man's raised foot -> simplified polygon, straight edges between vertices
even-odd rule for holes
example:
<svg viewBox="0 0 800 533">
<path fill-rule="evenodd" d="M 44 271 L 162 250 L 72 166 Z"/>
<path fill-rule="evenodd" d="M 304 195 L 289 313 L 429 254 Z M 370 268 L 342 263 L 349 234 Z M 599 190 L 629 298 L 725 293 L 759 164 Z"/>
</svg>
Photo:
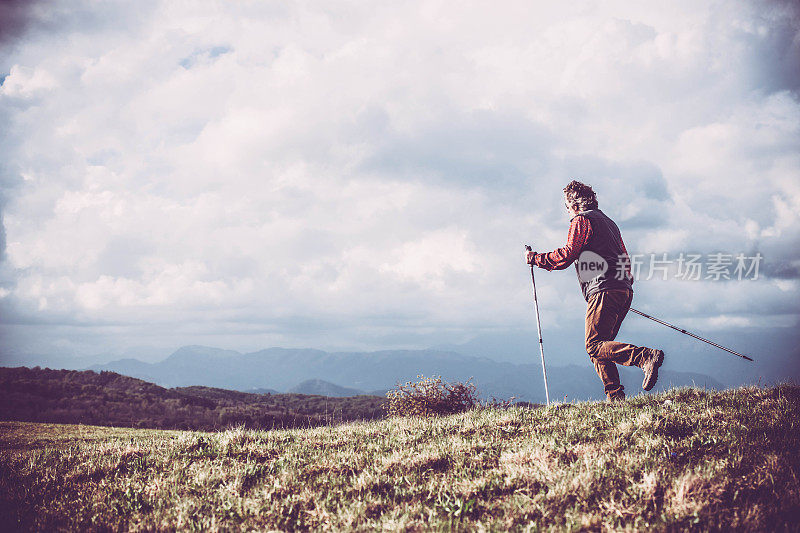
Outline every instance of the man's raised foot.
<svg viewBox="0 0 800 533">
<path fill-rule="evenodd" d="M 648 357 L 645 361 L 642 366 L 645 376 L 641 387 L 646 391 L 650 391 L 656 383 L 658 378 L 658 370 L 664 359 L 664 351 L 657 349 L 648 349 Z"/>
</svg>

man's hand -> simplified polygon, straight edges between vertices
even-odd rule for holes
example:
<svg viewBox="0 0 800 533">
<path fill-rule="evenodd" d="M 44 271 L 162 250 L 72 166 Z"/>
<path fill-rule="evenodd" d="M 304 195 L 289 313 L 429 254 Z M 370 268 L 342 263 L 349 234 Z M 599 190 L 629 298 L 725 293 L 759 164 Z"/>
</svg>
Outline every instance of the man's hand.
<svg viewBox="0 0 800 533">
<path fill-rule="evenodd" d="M 526 263 L 532 265 L 533 265 L 533 261 L 536 254 L 536 252 L 530 251 L 526 251 Z"/>
</svg>

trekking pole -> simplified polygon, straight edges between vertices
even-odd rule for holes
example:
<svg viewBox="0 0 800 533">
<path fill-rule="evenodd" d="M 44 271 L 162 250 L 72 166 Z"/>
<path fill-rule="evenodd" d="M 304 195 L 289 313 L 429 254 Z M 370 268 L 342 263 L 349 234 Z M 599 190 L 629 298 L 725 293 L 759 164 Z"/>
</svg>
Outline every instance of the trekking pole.
<svg viewBox="0 0 800 533">
<path fill-rule="evenodd" d="M 702 341 L 750 361 L 754 361 L 753 359 L 747 356 L 722 346 L 718 344 L 694 334 L 683 329 L 675 326 L 652 316 L 630 307 L 630 311 L 631 311 L 644 317 L 676 330 L 682 333 Z"/>
<path fill-rule="evenodd" d="M 547 403 L 548 407 L 550 403 L 546 371 L 542 335 L 539 314 L 538 301 L 536 293 L 534 270 L 534 265 L 531 263 L 531 274 L 533 289 L 534 302 L 536 317 L 539 343 L 542 365 L 545 389 Z M 532 251 L 530 246 L 526 244 L 525 248 L 528 252 Z"/>
</svg>

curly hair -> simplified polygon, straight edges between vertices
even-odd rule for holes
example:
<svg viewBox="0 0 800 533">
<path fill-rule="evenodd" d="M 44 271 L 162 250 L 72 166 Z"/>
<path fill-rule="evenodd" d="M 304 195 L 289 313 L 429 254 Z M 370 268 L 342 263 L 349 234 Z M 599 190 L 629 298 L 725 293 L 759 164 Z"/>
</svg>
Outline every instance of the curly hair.
<svg viewBox="0 0 800 533">
<path fill-rule="evenodd" d="M 563 189 L 568 204 L 576 208 L 580 211 L 584 211 L 598 208 L 598 204 L 596 195 L 591 186 L 575 180 L 573 180 Z"/>
</svg>

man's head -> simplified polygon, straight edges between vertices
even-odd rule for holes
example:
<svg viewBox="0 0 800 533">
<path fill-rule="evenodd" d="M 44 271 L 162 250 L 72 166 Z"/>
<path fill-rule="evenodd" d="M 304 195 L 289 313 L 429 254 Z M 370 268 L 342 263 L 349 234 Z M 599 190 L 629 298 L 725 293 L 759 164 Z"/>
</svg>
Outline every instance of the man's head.
<svg viewBox="0 0 800 533">
<path fill-rule="evenodd" d="M 573 180 L 563 189 L 565 196 L 565 202 L 567 207 L 576 213 L 584 211 L 598 208 L 596 195 L 591 186 L 585 184 L 578 181 Z"/>
</svg>

